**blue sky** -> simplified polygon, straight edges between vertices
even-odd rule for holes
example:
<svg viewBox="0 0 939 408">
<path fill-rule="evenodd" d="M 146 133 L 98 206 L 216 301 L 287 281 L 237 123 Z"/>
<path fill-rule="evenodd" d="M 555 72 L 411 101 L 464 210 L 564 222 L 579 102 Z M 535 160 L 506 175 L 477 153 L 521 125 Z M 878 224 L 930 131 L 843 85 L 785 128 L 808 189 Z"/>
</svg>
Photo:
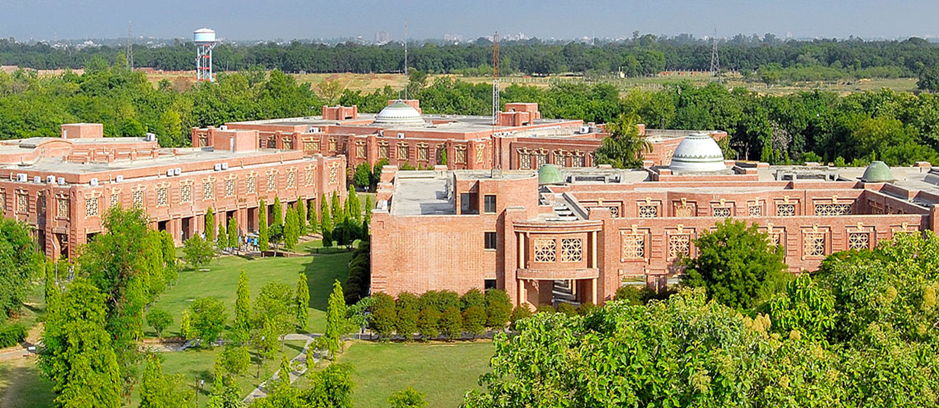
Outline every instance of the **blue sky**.
<svg viewBox="0 0 939 408">
<path fill-rule="evenodd" d="M 211 0 L 197 1 L 175 0 L 0 0 L 0 36 L 38 39 L 118 38 L 126 36 L 128 21 L 132 21 L 134 34 L 162 38 L 189 37 L 193 29 L 205 26 L 214 28 L 221 37 L 240 40 L 259 39 L 326 38 L 362 36 L 370 41 L 378 30 L 391 32 L 394 39 L 403 39 L 403 26 L 407 20 L 411 38 L 442 38 L 444 34 L 461 34 L 465 40 L 487 35 L 498 29 L 502 33 L 523 33 L 541 38 L 615 37 L 628 36 L 633 32 L 675 35 L 687 32 L 699 37 L 712 34 L 716 24 L 720 36 L 772 33 L 783 38 L 790 32 L 794 37 L 880 37 L 939 36 L 939 2 L 931 0 L 872 1 L 737 0 L 725 1 L 695 0 L 596 1 L 472 0 L 457 1 L 398 0 L 376 1 L 367 0 L 313 1 L 289 0 Z"/>
</svg>

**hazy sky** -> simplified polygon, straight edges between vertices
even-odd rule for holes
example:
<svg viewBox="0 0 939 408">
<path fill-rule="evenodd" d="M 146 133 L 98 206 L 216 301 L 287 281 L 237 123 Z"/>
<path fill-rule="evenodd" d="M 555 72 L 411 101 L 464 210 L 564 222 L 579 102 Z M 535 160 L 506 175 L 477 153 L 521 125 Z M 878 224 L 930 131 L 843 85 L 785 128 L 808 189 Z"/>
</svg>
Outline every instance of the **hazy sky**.
<svg viewBox="0 0 939 408">
<path fill-rule="evenodd" d="M 352 0 L 312 1 L 290 0 L 126 0 L 0 0 L 0 37 L 47 39 L 118 38 L 126 36 L 128 20 L 132 21 L 134 35 L 163 38 L 190 37 L 193 29 L 205 26 L 215 29 L 220 37 L 239 40 L 260 39 L 326 38 L 360 36 L 370 41 L 378 31 L 391 32 L 395 40 L 402 39 L 404 22 L 409 23 L 410 38 L 442 38 L 444 34 L 461 34 L 466 40 L 490 34 L 495 30 L 505 33 L 523 33 L 541 38 L 613 37 L 628 36 L 635 30 L 645 33 L 676 35 L 687 32 L 699 37 L 711 34 L 716 24 L 719 36 L 731 36 L 737 33 L 771 33 L 784 38 L 789 32 L 795 37 L 898 37 L 939 35 L 939 0 L 876 1 L 872 0 L 784 0 L 736 0 L 726 1 L 692 0 L 595 1 L 475 0 L 453 1 L 398 0 L 376 1 Z"/>
</svg>

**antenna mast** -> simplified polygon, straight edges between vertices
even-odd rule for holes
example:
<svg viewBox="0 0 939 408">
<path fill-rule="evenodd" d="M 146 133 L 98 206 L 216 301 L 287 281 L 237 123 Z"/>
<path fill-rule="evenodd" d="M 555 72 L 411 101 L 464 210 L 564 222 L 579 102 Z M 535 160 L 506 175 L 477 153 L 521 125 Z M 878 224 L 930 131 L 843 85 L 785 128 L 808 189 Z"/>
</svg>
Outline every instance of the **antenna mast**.
<svg viewBox="0 0 939 408">
<path fill-rule="evenodd" d="M 494 44 L 493 49 L 493 88 L 492 90 L 493 94 L 492 99 L 493 103 L 492 110 L 492 117 L 493 125 L 498 124 L 498 118 L 501 107 L 500 102 L 500 89 L 499 85 L 500 81 L 500 63 L 499 40 L 498 31 L 495 31 L 493 39 Z"/>
<path fill-rule="evenodd" d="M 134 65 L 132 45 L 132 25 L 130 20 L 128 23 L 128 31 L 126 45 L 125 56 L 128 66 L 131 71 L 134 69 Z"/>
<path fill-rule="evenodd" d="M 405 92 L 405 100 L 409 100 L 409 84 L 408 61 L 408 25 L 406 21 L 405 26 L 404 54 L 404 73 L 406 81 Z"/>
<path fill-rule="evenodd" d="M 710 70 L 711 76 L 716 78 L 719 83 L 722 83 L 718 48 L 717 37 L 716 25 L 714 29 L 714 34 L 712 38 L 712 46 L 711 59 Z"/>
</svg>

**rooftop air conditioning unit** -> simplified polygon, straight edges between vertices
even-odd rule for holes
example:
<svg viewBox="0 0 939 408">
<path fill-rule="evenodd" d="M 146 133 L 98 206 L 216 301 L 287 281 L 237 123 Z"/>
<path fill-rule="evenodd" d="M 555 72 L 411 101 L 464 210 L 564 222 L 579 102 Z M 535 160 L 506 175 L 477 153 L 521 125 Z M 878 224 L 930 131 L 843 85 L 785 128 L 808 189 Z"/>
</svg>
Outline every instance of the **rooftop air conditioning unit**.
<svg viewBox="0 0 939 408">
<path fill-rule="evenodd" d="M 21 174 L 17 174 L 17 182 L 19 182 L 23 183 L 27 182 L 27 174 L 23 173 L 19 173 Z"/>
<path fill-rule="evenodd" d="M 146 133 L 145 137 L 145 141 L 151 142 L 156 140 L 156 135 L 152 133 Z"/>
<path fill-rule="evenodd" d="M 582 126 L 580 129 L 580 133 L 585 134 L 590 133 L 590 127 L 588 126 Z"/>
<path fill-rule="evenodd" d="M 220 127 L 219 125 L 219 130 L 227 130 L 227 126 L 225 125 L 221 125 Z"/>
<path fill-rule="evenodd" d="M 46 177 L 46 182 L 50 184 L 56 183 L 55 182 L 55 176 L 50 175 Z"/>
<path fill-rule="evenodd" d="M 219 171 L 221 168 L 221 164 L 215 164 L 214 167 L 214 171 Z"/>
<path fill-rule="evenodd" d="M 93 186 L 97 186 L 99 185 L 98 180 L 98 178 L 91 178 L 90 181 L 90 185 Z"/>
<path fill-rule="evenodd" d="M 221 170 L 228 170 L 228 163 L 221 163 Z"/>
<path fill-rule="evenodd" d="M 174 175 L 179 176 L 181 173 L 181 168 L 175 168 L 174 170 L 173 168 Z"/>
<path fill-rule="evenodd" d="M 167 169 L 166 173 L 167 177 L 172 177 L 174 174 L 173 169 Z"/>
<path fill-rule="evenodd" d="M 403 133 L 398 133 L 397 136 L 398 139 L 403 139 L 405 138 L 405 134 Z"/>
<path fill-rule="evenodd" d="M 124 177 L 121 175 L 117 175 L 115 179 L 115 182 L 123 182 Z"/>
<path fill-rule="evenodd" d="M 379 137 L 384 137 L 384 130 L 380 130 L 378 134 Z"/>
<path fill-rule="evenodd" d="M 65 185 L 65 179 L 62 177 L 58 177 L 57 182 L 60 185 Z"/>
<path fill-rule="evenodd" d="M 37 184 L 41 184 L 41 177 L 39 176 L 35 176 L 34 175 L 33 182 Z"/>
</svg>

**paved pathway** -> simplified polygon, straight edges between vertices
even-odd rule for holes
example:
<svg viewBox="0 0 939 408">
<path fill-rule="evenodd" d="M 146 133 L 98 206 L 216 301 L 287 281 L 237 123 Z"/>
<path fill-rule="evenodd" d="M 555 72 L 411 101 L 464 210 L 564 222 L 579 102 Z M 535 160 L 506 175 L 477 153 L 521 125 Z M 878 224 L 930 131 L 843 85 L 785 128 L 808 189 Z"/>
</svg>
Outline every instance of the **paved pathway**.
<svg viewBox="0 0 939 408">
<path fill-rule="evenodd" d="M 306 340 L 304 347 L 299 354 L 290 361 L 290 365 L 293 370 L 288 374 L 290 383 L 294 383 L 296 379 L 305 374 L 307 370 L 307 357 L 312 351 L 313 365 L 317 364 L 321 359 L 320 353 L 316 350 L 311 350 L 311 345 L 320 334 L 289 334 L 282 337 L 282 340 L 289 341 Z M 255 399 L 267 396 L 267 386 L 280 378 L 282 374 L 279 369 L 271 378 L 263 382 L 256 388 L 243 400 L 246 404 L 249 404 Z"/>
</svg>

